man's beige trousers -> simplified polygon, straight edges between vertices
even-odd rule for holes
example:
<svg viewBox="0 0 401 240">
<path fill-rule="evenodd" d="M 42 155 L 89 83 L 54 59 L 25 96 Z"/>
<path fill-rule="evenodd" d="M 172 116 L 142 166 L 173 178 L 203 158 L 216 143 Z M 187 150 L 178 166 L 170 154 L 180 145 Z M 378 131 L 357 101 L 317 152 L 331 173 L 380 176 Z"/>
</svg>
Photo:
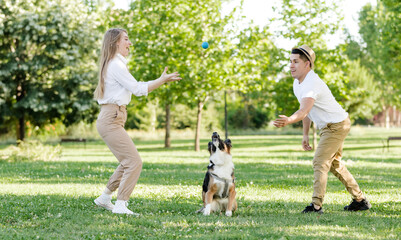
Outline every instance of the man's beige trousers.
<svg viewBox="0 0 401 240">
<path fill-rule="evenodd" d="M 326 189 L 328 174 L 329 171 L 333 173 L 345 186 L 347 190 L 352 196 L 352 198 L 358 201 L 362 200 L 364 196 L 352 174 L 347 169 L 345 165 L 341 160 L 344 141 L 350 130 L 350 119 L 348 118 L 339 123 L 331 123 L 321 130 L 319 143 L 313 160 L 314 178 L 314 191 L 312 199 L 312 203 L 318 206 L 322 206 Z"/>
<path fill-rule="evenodd" d="M 106 187 L 113 192 L 118 188 L 117 199 L 127 201 L 132 193 L 140 175 L 142 168 L 142 161 L 136 148 L 133 142 L 125 130 L 124 125 L 127 118 L 127 114 L 125 106 L 120 106 L 113 104 L 106 104 L 101 106 L 101 110 L 98 117 L 96 126 L 100 135 L 111 151 L 120 163 L 119 165 L 109 180 Z"/>
</svg>

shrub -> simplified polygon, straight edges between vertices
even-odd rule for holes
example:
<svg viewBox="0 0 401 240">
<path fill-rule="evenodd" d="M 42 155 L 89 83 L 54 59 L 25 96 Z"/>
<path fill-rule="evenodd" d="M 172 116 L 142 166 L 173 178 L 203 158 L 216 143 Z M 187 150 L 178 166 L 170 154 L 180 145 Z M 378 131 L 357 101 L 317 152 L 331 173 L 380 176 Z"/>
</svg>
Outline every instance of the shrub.
<svg viewBox="0 0 401 240">
<path fill-rule="evenodd" d="M 259 129 L 265 127 L 268 123 L 269 119 L 268 118 L 268 113 L 266 109 L 258 108 L 252 105 L 245 107 L 241 104 L 234 105 L 233 103 L 228 106 L 228 121 L 230 128 L 239 129 Z"/>
<path fill-rule="evenodd" d="M 32 141 L 23 141 L 19 142 L 18 146 L 14 146 L 12 145 L 1 151 L 0 152 L 0 156 L 1 160 L 10 162 L 27 161 L 49 161 L 58 160 L 61 155 L 61 149 L 60 145 L 53 146 L 49 145 L 45 145 L 39 141 L 30 140 Z"/>
</svg>

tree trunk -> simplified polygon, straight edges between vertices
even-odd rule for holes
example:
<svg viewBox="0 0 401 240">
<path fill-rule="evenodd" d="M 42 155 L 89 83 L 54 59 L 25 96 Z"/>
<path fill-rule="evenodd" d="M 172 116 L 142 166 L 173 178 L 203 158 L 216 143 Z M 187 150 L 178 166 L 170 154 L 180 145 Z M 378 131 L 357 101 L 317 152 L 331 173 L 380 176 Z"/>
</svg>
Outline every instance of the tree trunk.
<svg viewBox="0 0 401 240">
<path fill-rule="evenodd" d="M 151 124 L 150 129 L 153 133 L 156 129 L 157 119 L 157 111 L 156 111 L 157 109 L 156 104 L 151 104 L 150 107 L 151 114 L 150 119 L 151 117 L 150 126 Z"/>
<path fill-rule="evenodd" d="M 19 118 L 17 124 L 17 138 L 18 142 L 20 141 L 24 141 L 25 137 L 25 120 L 24 116 L 23 116 Z"/>
<path fill-rule="evenodd" d="M 389 110 L 390 108 L 389 107 L 385 107 L 385 128 L 388 129 L 389 129 L 390 125 L 390 121 Z"/>
<path fill-rule="evenodd" d="M 224 97 L 224 101 L 225 117 L 225 139 L 228 139 L 228 123 L 227 108 L 227 99 L 226 94 L 227 96 L 227 91 L 225 91 Z"/>
<path fill-rule="evenodd" d="M 312 123 L 313 137 L 313 150 L 315 151 L 317 147 L 317 131 L 316 124 L 314 123 Z"/>
<path fill-rule="evenodd" d="M 392 119 L 391 124 L 394 128 L 396 125 L 397 111 L 396 107 L 394 106 L 393 105 L 392 114 Z"/>
<path fill-rule="evenodd" d="M 250 119 L 249 112 L 249 103 L 248 96 L 245 94 L 243 94 L 244 106 L 244 113 L 245 117 L 244 119 L 242 128 L 247 129 L 249 128 Z"/>
<path fill-rule="evenodd" d="M 23 111 L 22 110 L 19 117 L 18 115 L 17 129 L 16 134 L 17 132 L 17 140 L 20 141 L 24 141 L 25 137 L 25 116 Z M 17 96 L 16 98 L 17 102 L 21 101 L 25 96 L 25 91 L 24 87 L 22 83 L 20 83 L 17 88 Z"/>
<path fill-rule="evenodd" d="M 196 130 L 195 137 L 195 151 L 200 151 L 200 133 L 201 125 L 202 111 L 204 104 L 204 103 L 199 100 L 198 103 L 197 120 Z"/>
<path fill-rule="evenodd" d="M 170 129 L 170 104 L 167 103 L 165 107 L 165 114 L 166 114 L 165 118 L 166 122 L 165 129 L 166 127 L 165 138 L 165 148 L 167 148 L 171 147 Z"/>
</svg>

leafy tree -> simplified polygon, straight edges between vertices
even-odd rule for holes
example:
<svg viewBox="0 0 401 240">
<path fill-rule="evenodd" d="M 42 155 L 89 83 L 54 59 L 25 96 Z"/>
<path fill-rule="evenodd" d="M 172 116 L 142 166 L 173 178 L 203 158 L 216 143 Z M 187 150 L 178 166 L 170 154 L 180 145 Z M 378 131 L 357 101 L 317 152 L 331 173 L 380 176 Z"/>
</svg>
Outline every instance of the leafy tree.
<svg viewBox="0 0 401 240">
<path fill-rule="evenodd" d="M 401 49 L 399 42 L 401 41 L 401 31 L 399 27 L 401 23 L 399 15 L 401 10 L 401 3 L 397 0 L 378 0 L 376 7 L 369 4 L 365 5 L 360 12 L 359 20 L 360 32 L 364 43 L 358 46 L 362 53 L 361 64 L 367 68 L 374 77 L 375 81 L 379 82 L 380 86 L 379 91 L 381 92 L 380 105 L 387 115 L 386 119 L 388 120 L 388 111 L 392 106 L 401 107 L 401 99 L 398 97 L 401 93 L 401 85 L 398 79 L 401 68 L 401 58 L 399 53 Z M 389 121 L 386 121 L 386 126 L 389 127 Z"/>
<path fill-rule="evenodd" d="M 236 100 L 228 102 L 228 121 L 230 124 L 230 129 L 247 129 L 249 128 L 254 129 L 258 129 L 264 127 L 268 123 L 269 117 L 269 109 L 264 108 L 257 103 L 264 103 L 266 99 L 259 99 L 255 96 L 251 95 L 248 95 L 249 98 L 247 102 L 252 101 L 252 103 L 246 106 L 243 100 L 244 98 L 240 96 L 236 97 Z"/>
<path fill-rule="evenodd" d="M 343 100 L 345 108 L 350 115 L 351 119 L 356 119 L 360 118 L 367 119 L 372 118 L 379 104 L 380 93 L 377 88 L 379 88 L 377 83 L 374 79 L 373 75 L 369 73 L 367 69 L 360 64 L 359 60 L 355 61 L 350 61 L 348 65 L 347 78 L 348 76 L 347 88 L 347 92 L 346 99 Z"/>
<path fill-rule="evenodd" d="M 166 133 L 165 146 L 170 147 L 169 127 L 171 107 L 177 103 L 182 103 L 198 109 L 197 132 L 195 142 L 195 149 L 199 150 L 199 131 L 203 106 L 212 93 L 220 90 L 228 77 L 229 64 L 230 46 L 225 28 L 231 20 L 232 16 L 222 17 L 220 11 L 223 1 L 215 0 L 206 2 L 177 0 L 167 1 L 138 0 L 131 3 L 130 11 L 120 12 L 116 24 L 127 29 L 133 42 L 134 50 L 129 67 L 133 70 L 133 74 L 138 80 L 143 81 L 158 78 L 164 66 L 169 66 L 171 71 L 179 71 L 184 79 L 177 83 L 172 83 L 161 87 L 156 94 L 152 94 L 147 98 L 151 101 L 158 98 L 166 113 Z M 208 41 L 210 45 L 209 49 L 202 49 L 200 44 L 204 41 Z"/>
<path fill-rule="evenodd" d="M 234 61 L 234 83 L 231 89 L 240 92 L 243 107 L 243 111 L 239 110 L 244 116 L 241 128 L 254 127 L 261 127 L 265 124 L 261 122 L 257 125 L 256 121 L 255 114 L 259 115 L 263 112 L 264 116 L 263 121 L 267 121 L 268 117 L 275 106 L 271 102 L 273 95 L 274 86 L 277 78 L 283 67 L 280 61 L 284 56 L 272 41 L 272 36 L 267 26 L 261 28 L 253 25 L 241 31 L 236 38 L 238 42 L 235 54 L 233 55 Z M 262 119 L 260 115 L 257 119 Z M 251 117 L 254 121 L 251 122 Z"/>
<path fill-rule="evenodd" d="M 28 121 L 35 125 L 39 126 L 59 120 L 67 125 L 84 120 L 93 121 L 97 108 L 95 102 L 91 99 L 96 79 L 96 71 L 95 52 L 99 37 L 95 29 L 98 23 L 93 20 L 93 15 L 89 14 L 84 5 L 78 0 L 63 1 L 59 0 L 2 0 L 0 7 L 0 32 L 2 36 L 0 40 L 0 81 L 2 88 L 0 106 L 1 113 L 0 120 L 0 125 L 10 125 L 17 122 L 17 138 L 22 141 L 25 136 L 25 123 Z"/>
<path fill-rule="evenodd" d="M 148 102 L 145 107 L 140 107 L 140 111 L 139 112 L 137 108 L 131 107 L 127 107 L 128 117 L 125 126 L 126 128 L 131 129 L 140 129 L 148 131 L 154 131 L 159 127 L 159 123 L 157 119 L 160 114 L 161 109 L 157 108 L 157 103 Z"/>
</svg>

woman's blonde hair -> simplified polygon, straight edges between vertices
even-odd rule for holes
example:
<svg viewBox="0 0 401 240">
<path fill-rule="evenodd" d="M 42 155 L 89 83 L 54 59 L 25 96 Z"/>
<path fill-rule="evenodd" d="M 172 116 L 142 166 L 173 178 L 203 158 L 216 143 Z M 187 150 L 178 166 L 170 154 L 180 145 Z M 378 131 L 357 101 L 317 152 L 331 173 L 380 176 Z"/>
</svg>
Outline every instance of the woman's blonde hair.
<svg viewBox="0 0 401 240">
<path fill-rule="evenodd" d="M 117 44 L 120 39 L 123 32 L 127 33 L 127 31 L 123 29 L 115 28 L 114 28 L 107 30 L 107 31 L 104 36 L 103 41 L 99 66 L 99 77 L 98 84 L 94 93 L 94 97 L 96 100 L 101 99 L 103 98 L 104 94 L 104 80 L 109 62 L 115 55 L 118 49 Z"/>
</svg>

